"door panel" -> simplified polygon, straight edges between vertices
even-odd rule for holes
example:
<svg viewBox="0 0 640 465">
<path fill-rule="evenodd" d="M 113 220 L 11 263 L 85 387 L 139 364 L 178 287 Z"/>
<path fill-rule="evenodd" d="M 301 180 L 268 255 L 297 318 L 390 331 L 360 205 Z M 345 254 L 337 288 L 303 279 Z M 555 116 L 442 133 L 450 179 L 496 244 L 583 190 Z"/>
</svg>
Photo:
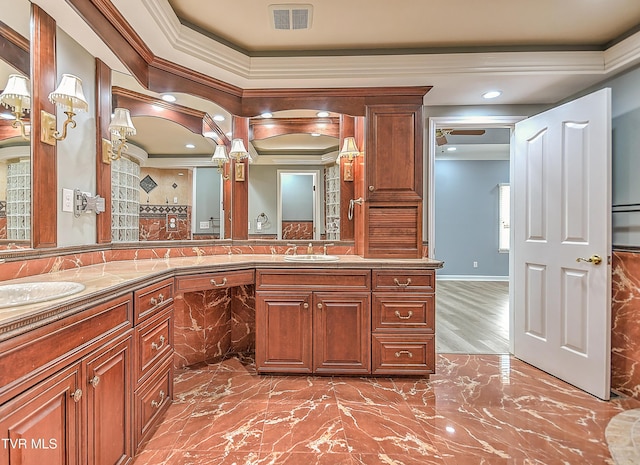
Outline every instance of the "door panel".
<svg viewBox="0 0 640 465">
<path fill-rule="evenodd" d="M 611 247 L 610 216 L 611 203 L 610 90 L 604 89 L 516 124 L 513 165 L 512 193 L 513 241 L 511 288 L 513 292 L 514 316 L 514 354 L 523 360 L 603 399 L 609 399 L 610 365 L 610 269 L 609 258 Z M 594 254 L 602 258 L 601 264 L 593 259 Z"/>
</svg>

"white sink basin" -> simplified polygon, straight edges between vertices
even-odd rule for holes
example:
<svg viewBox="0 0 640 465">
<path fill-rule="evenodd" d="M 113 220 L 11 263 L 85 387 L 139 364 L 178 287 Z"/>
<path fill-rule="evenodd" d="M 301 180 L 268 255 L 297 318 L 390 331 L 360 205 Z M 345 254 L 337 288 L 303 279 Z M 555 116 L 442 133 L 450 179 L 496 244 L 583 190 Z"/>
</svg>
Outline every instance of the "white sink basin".
<svg viewBox="0 0 640 465">
<path fill-rule="evenodd" d="M 284 258 L 285 261 L 300 262 L 327 262 L 338 261 L 339 257 L 335 255 L 322 255 L 311 254 L 307 255 L 285 255 Z"/>
<path fill-rule="evenodd" d="M 0 309 L 11 308 L 29 304 L 52 300 L 68 296 L 80 292 L 85 289 L 85 285 L 78 283 L 61 281 L 63 282 L 40 282 L 0 285 Z"/>
</svg>

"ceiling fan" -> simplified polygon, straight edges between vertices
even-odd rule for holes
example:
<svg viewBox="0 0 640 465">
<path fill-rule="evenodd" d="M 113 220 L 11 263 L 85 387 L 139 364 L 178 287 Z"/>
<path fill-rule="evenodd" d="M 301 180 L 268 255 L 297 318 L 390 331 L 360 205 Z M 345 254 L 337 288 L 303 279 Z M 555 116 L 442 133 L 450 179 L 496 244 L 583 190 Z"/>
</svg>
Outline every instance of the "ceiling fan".
<svg viewBox="0 0 640 465">
<path fill-rule="evenodd" d="M 458 129 L 460 130 L 452 129 L 436 129 L 436 142 L 438 146 L 444 145 L 448 143 L 446 136 L 449 135 L 483 135 L 486 131 L 482 129 Z"/>
</svg>

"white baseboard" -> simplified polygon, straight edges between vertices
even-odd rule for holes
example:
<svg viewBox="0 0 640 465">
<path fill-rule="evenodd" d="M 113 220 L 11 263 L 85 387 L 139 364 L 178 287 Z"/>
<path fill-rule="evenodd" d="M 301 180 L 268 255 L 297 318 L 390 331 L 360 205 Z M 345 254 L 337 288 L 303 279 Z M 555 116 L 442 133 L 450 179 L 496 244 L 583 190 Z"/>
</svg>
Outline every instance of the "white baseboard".
<svg viewBox="0 0 640 465">
<path fill-rule="evenodd" d="M 505 281 L 509 281 L 509 276 L 492 276 L 470 275 L 441 275 L 436 272 L 436 280 L 447 281 Z"/>
</svg>

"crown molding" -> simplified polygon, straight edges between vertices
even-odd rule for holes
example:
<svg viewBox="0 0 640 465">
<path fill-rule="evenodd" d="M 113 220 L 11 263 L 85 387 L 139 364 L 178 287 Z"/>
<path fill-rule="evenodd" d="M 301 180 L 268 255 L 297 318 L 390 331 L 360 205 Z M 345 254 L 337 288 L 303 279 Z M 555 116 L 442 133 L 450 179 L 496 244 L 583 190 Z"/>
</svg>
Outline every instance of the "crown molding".
<svg viewBox="0 0 640 465">
<path fill-rule="evenodd" d="M 412 54 L 394 55 L 262 57 L 250 57 L 181 24 L 167 0 L 143 0 L 143 4 L 155 22 L 156 33 L 162 35 L 169 46 L 174 59 L 181 63 L 195 58 L 202 62 L 199 71 L 206 72 L 205 68 L 211 66 L 235 74 L 234 84 L 244 88 L 249 88 L 264 84 L 271 80 L 296 80 L 334 79 L 338 80 L 396 78 L 408 80 L 407 85 L 413 85 L 412 76 L 424 77 L 442 74 L 484 74 L 549 73 L 579 74 L 586 73 L 607 73 L 640 58 L 640 32 L 603 51 L 484 52 L 480 53 Z M 298 82 L 294 87 L 304 86 L 305 82 Z M 127 0 L 113 0 L 123 5 Z M 175 56 L 176 51 L 181 53 L 181 59 Z M 147 38 L 150 45 L 155 36 Z"/>
<path fill-rule="evenodd" d="M 612 46 L 603 52 L 604 56 L 604 67 L 606 73 L 611 73 L 621 71 L 626 68 L 635 64 L 640 60 L 640 32 L 635 34 Z"/>
</svg>

